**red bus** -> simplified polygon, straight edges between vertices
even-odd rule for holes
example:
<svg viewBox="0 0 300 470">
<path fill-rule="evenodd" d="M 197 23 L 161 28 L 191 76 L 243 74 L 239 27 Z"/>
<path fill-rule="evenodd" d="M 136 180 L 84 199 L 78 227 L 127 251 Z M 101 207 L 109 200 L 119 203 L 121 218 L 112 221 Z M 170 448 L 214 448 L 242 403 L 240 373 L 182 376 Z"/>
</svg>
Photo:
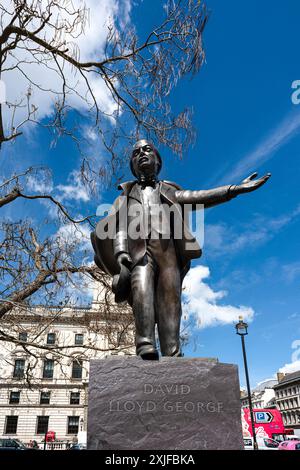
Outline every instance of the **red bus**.
<svg viewBox="0 0 300 470">
<path fill-rule="evenodd" d="M 279 441 L 285 440 L 285 436 L 291 433 L 291 430 L 285 429 L 280 411 L 276 409 L 253 409 L 255 428 L 255 432 L 257 437 L 264 437 L 273 439 Z M 249 408 L 243 408 L 242 411 L 242 416 L 243 438 L 253 437 L 250 414 Z"/>
</svg>

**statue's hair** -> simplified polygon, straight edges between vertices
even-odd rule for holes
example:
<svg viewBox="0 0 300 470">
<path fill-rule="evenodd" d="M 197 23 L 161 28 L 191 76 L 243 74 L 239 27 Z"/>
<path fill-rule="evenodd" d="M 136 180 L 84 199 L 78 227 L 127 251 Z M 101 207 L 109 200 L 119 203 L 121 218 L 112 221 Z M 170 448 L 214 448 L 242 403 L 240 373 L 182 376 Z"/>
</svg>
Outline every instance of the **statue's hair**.
<svg viewBox="0 0 300 470">
<path fill-rule="evenodd" d="M 143 140 L 149 144 L 152 147 L 157 158 L 158 164 L 157 175 L 161 171 L 162 165 L 162 159 L 159 152 L 151 142 L 145 139 L 139 139 L 141 140 L 137 141 L 135 145 L 136 145 Z M 133 151 L 131 156 L 130 163 L 130 168 L 132 173 L 136 178 L 137 176 L 134 170 L 132 161 Z"/>
</svg>

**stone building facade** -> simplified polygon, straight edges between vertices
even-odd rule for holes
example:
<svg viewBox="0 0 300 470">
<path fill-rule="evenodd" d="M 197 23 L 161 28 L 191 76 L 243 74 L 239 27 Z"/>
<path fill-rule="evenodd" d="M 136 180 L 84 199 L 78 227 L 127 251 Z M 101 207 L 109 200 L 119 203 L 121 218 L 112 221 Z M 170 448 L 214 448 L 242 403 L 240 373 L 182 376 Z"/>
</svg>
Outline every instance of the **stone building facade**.
<svg viewBox="0 0 300 470">
<path fill-rule="evenodd" d="M 259 384 L 256 388 L 252 390 L 251 396 L 252 404 L 253 408 L 257 409 L 272 408 L 276 408 L 275 401 L 275 393 L 273 387 L 278 383 L 276 379 L 271 379 L 263 382 Z M 246 392 L 242 390 L 241 395 L 241 408 L 248 408 L 249 406 L 248 400 L 248 396 Z"/>
<path fill-rule="evenodd" d="M 276 405 L 281 412 L 283 419 L 284 424 L 287 429 L 293 429 L 295 434 L 297 434 L 300 438 L 300 370 L 289 374 L 278 374 L 279 381 L 277 385 L 274 386 Z"/>
<path fill-rule="evenodd" d="M 6 316 L 1 326 L 0 340 L 0 437 L 15 437 L 26 443 L 34 440 L 41 444 L 47 431 L 54 431 L 58 445 L 85 439 L 87 423 L 88 387 L 89 375 L 89 361 L 93 358 L 104 358 L 112 354 L 134 355 L 133 320 L 128 309 L 114 305 L 111 311 L 107 312 L 108 303 L 95 300 L 89 308 L 45 308 L 40 307 L 19 309 Z"/>
</svg>

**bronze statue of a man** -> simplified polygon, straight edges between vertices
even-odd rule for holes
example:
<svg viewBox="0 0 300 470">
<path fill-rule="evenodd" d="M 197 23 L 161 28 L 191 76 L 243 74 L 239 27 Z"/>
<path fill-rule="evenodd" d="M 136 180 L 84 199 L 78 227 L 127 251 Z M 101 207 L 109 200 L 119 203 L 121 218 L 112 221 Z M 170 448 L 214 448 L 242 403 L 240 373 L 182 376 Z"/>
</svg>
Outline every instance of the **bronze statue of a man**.
<svg viewBox="0 0 300 470">
<path fill-rule="evenodd" d="M 257 173 L 252 174 L 239 185 L 228 185 L 209 190 L 182 190 L 177 184 L 167 181 L 159 181 L 158 177 L 162 164 L 161 156 L 152 144 L 146 140 L 140 140 L 134 146 L 130 163 L 131 170 L 136 180 L 121 184 L 119 188 L 123 191 L 120 197 L 115 201 L 113 213 L 99 222 L 91 237 L 95 253 L 95 262 L 100 269 L 114 276 L 113 288 L 117 301 L 128 300 L 133 310 L 136 329 L 136 353 L 144 359 L 158 359 L 155 335 L 155 325 L 157 325 L 161 354 L 167 356 L 182 356 L 179 337 L 181 314 L 181 294 L 183 278 L 189 269 L 191 260 L 201 256 L 200 246 L 189 231 L 183 216 L 186 205 L 193 211 L 200 203 L 206 208 L 226 202 L 240 194 L 255 190 L 266 182 L 270 174 L 256 180 Z M 174 235 L 179 226 L 180 237 Z"/>
</svg>

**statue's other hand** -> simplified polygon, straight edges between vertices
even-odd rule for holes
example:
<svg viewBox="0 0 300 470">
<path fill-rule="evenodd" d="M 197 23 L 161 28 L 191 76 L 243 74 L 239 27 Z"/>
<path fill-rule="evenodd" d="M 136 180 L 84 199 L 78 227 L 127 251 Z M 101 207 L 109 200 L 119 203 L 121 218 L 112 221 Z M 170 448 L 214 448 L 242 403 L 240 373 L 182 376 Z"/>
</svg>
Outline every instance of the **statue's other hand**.
<svg viewBox="0 0 300 470">
<path fill-rule="evenodd" d="M 234 186 L 234 193 L 239 194 L 253 191 L 257 189 L 264 184 L 270 178 L 271 174 L 269 173 L 262 177 L 257 179 L 255 179 L 259 173 L 255 172 L 249 176 L 242 181 L 240 185 L 238 185 Z"/>
<path fill-rule="evenodd" d="M 129 254 L 124 252 L 122 253 L 120 253 L 117 258 L 117 262 L 121 269 L 122 265 L 124 265 L 129 269 L 131 268 L 132 264 L 132 260 Z"/>
</svg>

